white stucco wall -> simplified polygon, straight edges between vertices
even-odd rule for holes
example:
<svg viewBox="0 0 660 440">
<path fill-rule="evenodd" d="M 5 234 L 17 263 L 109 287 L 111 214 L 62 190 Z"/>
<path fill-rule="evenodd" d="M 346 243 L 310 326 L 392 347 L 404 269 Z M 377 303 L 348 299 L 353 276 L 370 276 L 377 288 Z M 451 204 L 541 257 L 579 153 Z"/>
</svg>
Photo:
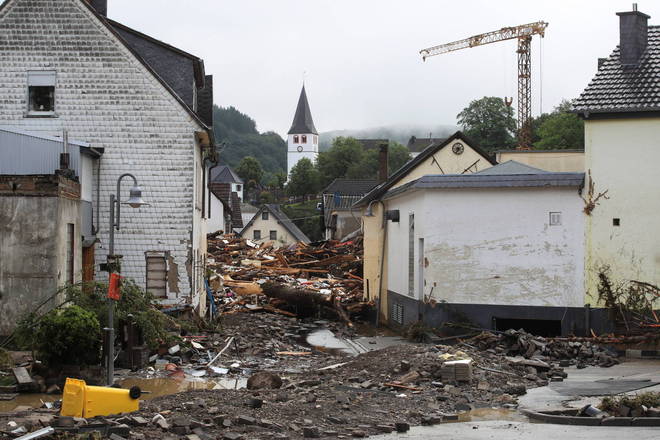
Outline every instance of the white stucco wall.
<svg viewBox="0 0 660 440">
<path fill-rule="evenodd" d="M 400 209 L 400 224 L 388 222 L 388 289 L 401 294 L 408 294 L 408 213 L 415 212 L 415 298 L 420 299 L 431 294 L 436 301 L 444 300 L 451 303 L 550 306 L 583 306 L 584 219 L 582 212 L 582 202 L 575 188 L 567 189 L 536 189 L 431 190 L 415 192 L 389 200 L 388 209 Z M 424 258 L 429 262 L 423 270 L 424 288 L 420 289 L 419 238 L 424 238 Z M 561 226 L 549 226 L 549 212 L 562 212 Z"/>
<path fill-rule="evenodd" d="M 269 242 L 272 241 L 274 247 L 280 247 L 297 243 L 297 239 L 293 236 L 276 220 L 270 212 L 268 220 L 263 220 L 261 217 L 261 213 L 259 213 L 253 224 L 243 229 L 240 235 L 244 238 L 249 239 L 257 243 Z M 269 235 L 270 231 L 277 231 L 277 240 L 270 240 Z M 254 239 L 254 233 L 255 229 L 261 231 L 261 239 L 257 240 Z"/>
<path fill-rule="evenodd" d="M 595 301 L 598 283 L 598 272 L 605 267 L 610 267 L 609 275 L 614 283 L 637 279 L 660 286 L 660 172 L 657 167 L 660 162 L 660 118 L 637 118 L 626 119 L 585 120 L 586 169 L 590 170 L 596 193 L 607 191 L 608 199 L 602 199 L 587 219 L 587 292 L 591 297 L 591 302 Z M 613 218 L 620 219 L 620 226 L 613 226 Z"/>
<path fill-rule="evenodd" d="M 0 14 L 0 83 L 2 87 L 3 103 L 0 107 L 0 126 L 45 134 L 57 134 L 67 129 L 71 139 L 79 139 L 105 149 L 101 162 L 99 232 L 95 256 L 97 265 L 105 261 L 108 250 L 109 196 L 116 191 L 117 177 L 129 171 L 137 177 L 144 199 L 151 205 L 135 209 L 122 205 L 121 228 L 115 235 L 116 253 L 123 255 L 122 273 L 144 287 L 146 271 L 145 251 L 169 251 L 172 257 L 173 289 L 168 289 L 169 302 L 189 301 L 196 304 L 191 288 L 203 293 L 203 285 L 198 282 L 203 262 L 205 227 L 202 217 L 200 194 L 202 164 L 195 138 L 195 131 L 203 129 L 168 91 L 96 17 L 79 0 L 9 0 Z M 27 70 L 53 70 L 57 71 L 55 110 L 57 117 L 26 118 Z M 127 177 L 122 183 L 122 199 L 127 197 L 132 181 Z M 93 176 L 93 195 L 96 200 L 96 176 Z M 105 275 L 97 271 L 97 278 Z"/>
<path fill-rule="evenodd" d="M 207 219 L 207 229 L 210 234 L 219 230 L 225 231 L 224 210 L 224 206 L 221 202 L 215 195 L 211 193 L 210 198 L 211 202 L 210 205 L 211 211 L 211 215 L 209 219 Z"/>
<path fill-rule="evenodd" d="M 318 156 L 318 136 L 307 132 L 307 143 L 300 142 L 302 134 L 298 134 L 299 142 L 295 143 L 293 134 L 288 134 L 287 145 L 287 175 L 290 175 L 291 170 L 300 159 L 307 158 L 314 164 Z M 298 147 L 302 147 L 302 152 L 298 152 Z"/>
</svg>

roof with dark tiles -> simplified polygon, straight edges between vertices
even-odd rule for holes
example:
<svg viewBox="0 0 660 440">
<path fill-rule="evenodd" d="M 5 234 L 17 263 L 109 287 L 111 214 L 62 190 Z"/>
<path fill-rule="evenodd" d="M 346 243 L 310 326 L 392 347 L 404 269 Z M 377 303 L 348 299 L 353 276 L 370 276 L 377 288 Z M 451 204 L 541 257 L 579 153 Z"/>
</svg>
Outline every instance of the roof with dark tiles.
<svg viewBox="0 0 660 440">
<path fill-rule="evenodd" d="M 224 165 L 219 165 L 219 166 L 211 168 L 210 174 L 210 178 L 211 182 L 218 183 L 229 183 L 244 184 L 243 180 L 228 166 Z"/>
<path fill-rule="evenodd" d="M 421 152 L 428 147 L 432 145 L 436 145 L 441 143 L 447 138 L 418 138 L 412 135 L 408 142 L 407 146 L 410 152 L 417 153 Z"/>
<path fill-rule="evenodd" d="M 640 59 L 637 67 L 624 67 L 620 61 L 620 47 L 616 48 L 608 58 L 602 62 L 595 76 L 574 104 L 573 110 L 586 116 L 590 113 L 614 113 L 660 111 L 660 26 L 648 26 L 648 44 Z"/>
<path fill-rule="evenodd" d="M 288 134 L 305 134 L 309 133 L 319 135 L 314 125 L 309 104 L 308 102 L 304 85 L 303 84 L 293 122 Z"/>
</svg>

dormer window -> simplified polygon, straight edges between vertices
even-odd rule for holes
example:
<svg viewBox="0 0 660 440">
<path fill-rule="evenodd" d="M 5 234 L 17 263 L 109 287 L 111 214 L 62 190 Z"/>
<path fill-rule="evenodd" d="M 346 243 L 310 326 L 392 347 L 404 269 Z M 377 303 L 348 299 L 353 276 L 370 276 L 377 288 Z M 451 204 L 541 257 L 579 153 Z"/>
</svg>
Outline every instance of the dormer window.
<svg viewBox="0 0 660 440">
<path fill-rule="evenodd" d="M 299 137 L 298 135 L 294 135 L 293 138 L 293 142 L 295 143 L 299 143 Z"/>
<path fill-rule="evenodd" d="M 301 138 L 302 138 L 301 143 L 305 144 L 306 142 L 307 144 L 307 137 L 306 135 L 302 135 Z"/>
<path fill-rule="evenodd" d="M 55 95 L 56 71 L 28 71 L 28 110 L 27 114 L 30 116 L 53 116 L 55 113 Z"/>
</svg>

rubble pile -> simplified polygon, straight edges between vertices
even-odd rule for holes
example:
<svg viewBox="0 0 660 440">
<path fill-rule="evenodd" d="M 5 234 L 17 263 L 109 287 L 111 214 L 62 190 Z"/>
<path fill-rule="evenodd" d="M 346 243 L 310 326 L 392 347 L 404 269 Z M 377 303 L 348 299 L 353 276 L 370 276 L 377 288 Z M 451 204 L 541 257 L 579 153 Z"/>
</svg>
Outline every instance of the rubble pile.
<svg viewBox="0 0 660 440">
<path fill-rule="evenodd" d="M 362 239 L 346 242 L 327 241 L 309 245 L 300 243 L 286 247 L 276 248 L 272 242 L 257 243 L 231 235 L 210 234 L 208 238 L 209 268 L 212 272 L 210 282 L 217 310 L 224 314 L 266 311 L 294 317 L 316 316 L 321 312 L 329 314 L 350 325 L 352 317 L 366 312 L 372 304 L 363 299 L 362 256 Z"/>
<path fill-rule="evenodd" d="M 238 389 L 190 391 L 143 401 L 139 412 L 118 416 L 98 417 L 85 420 L 55 417 L 55 412 L 43 409 L 32 413 L 0 415 L 0 425 L 4 426 L 11 420 L 13 429 L 33 430 L 41 426 L 55 426 L 58 430 L 83 431 L 93 428 L 127 439 L 132 438 L 155 439 L 184 436 L 203 438 L 248 439 L 339 437 L 363 437 L 396 431 L 405 432 L 409 426 L 459 420 L 460 412 L 483 407 L 515 407 L 517 396 L 539 383 L 529 376 L 529 367 L 509 363 L 504 356 L 463 346 L 459 347 L 401 344 L 351 357 L 334 357 L 325 353 L 311 358 L 307 368 L 297 369 L 251 364 L 254 369 L 247 388 Z M 285 317 L 274 315 L 260 315 L 274 317 L 286 321 Z M 458 364 L 464 368 L 446 368 Z"/>
<path fill-rule="evenodd" d="M 527 333 L 523 330 L 508 330 L 500 334 L 484 332 L 468 341 L 482 350 L 489 350 L 509 356 L 517 356 L 526 359 L 534 359 L 544 361 L 561 361 L 561 366 L 575 365 L 579 368 L 584 368 L 589 365 L 607 367 L 618 364 L 617 354 L 591 341 L 565 338 L 545 338 Z"/>
</svg>

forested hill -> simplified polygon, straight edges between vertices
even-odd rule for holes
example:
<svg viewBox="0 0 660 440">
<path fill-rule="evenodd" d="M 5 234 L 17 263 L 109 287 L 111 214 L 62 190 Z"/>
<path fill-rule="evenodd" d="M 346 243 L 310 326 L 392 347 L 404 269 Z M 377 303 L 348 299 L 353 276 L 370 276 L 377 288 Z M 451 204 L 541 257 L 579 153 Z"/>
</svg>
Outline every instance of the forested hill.
<svg viewBox="0 0 660 440">
<path fill-rule="evenodd" d="M 267 173 L 276 173 L 280 171 L 286 171 L 286 143 L 277 133 L 271 132 L 259 133 L 256 127 L 256 122 L 247 115 L 242 113 L 233 107 L 221 107 L 214 105 L 213 126 L 217 145 L 225 144 L 220 153 L 220 162 L 236 169 L 242 158 L 249 156 L 256 158 Z"/>
<path fill-rule="evenodd" d="M 458 130 L 457 126 L 450 125 L 424 126 L 415 126 L 394 125 L 373 128 L 350 130 L 337 130 L 320 133 L 319 151 L 326 151 L 331 147 L 333 139 L 337 137 L 352 137 L 358 139 L 389 139 L 390 141 L 397 142 L 405 146 L 413 135 L 420 138 L 431 137 L 441 138 L 449 136 Z"/>
</svg>

